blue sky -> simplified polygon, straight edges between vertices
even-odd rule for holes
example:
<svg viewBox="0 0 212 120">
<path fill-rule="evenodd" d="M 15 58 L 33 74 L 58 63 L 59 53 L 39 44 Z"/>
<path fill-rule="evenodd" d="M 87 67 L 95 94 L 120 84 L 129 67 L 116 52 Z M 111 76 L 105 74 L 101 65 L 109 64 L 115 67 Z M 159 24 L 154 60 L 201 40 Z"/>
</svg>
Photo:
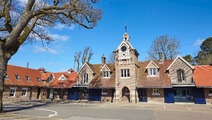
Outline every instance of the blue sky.
<svg viewBox="0 0 212 120">
<path fill-rule="evenodd" d="M 166 34 L 170 36 L 175 37 L 180 41 L 180 55 L 183 56 L 187 54 L 196 55 L 200 48 L 201 41 L 211 36 L 212 36 L 212 0 L 100 0 L 100 2 L 95 6 L 102 9 L 103 15 L 97 26 L 93 29 L 89 30 L 74 24 L 73 26 L 69 27 L 59 24 L 56 27 L 48 29 L 49 33 L 56 41 L 44 46 L 48 49 L 47 50 L 43 48 L 41 43 L 38 42 L 32 45 L 28 44 L 21 47 L 17 53 L 13 56 L 9 62 L 9 64 L 25 67 L 29 61 L 29 68 L 36 68 L 43 67 L 47 70 L 53 72 L 64 71 L 70 68 L 73 68 L 75 52 L 83 51 L 85 46 L 90 46 L 94 53 L 91 63 L 100 63 L 102 54 L 103 54 L 108 58 L 112 51 L 116 49 L 122 40 L 122 36 L 125 31 L 124 27 L 127 23 L 127 31 L 131 38 L 130 41 L 133 47 L 137 49 L 140 54 L 139 61 L 143 61 L 147 56 L 147 52 L 153 40 L 158 36 Z"/>
</svg>

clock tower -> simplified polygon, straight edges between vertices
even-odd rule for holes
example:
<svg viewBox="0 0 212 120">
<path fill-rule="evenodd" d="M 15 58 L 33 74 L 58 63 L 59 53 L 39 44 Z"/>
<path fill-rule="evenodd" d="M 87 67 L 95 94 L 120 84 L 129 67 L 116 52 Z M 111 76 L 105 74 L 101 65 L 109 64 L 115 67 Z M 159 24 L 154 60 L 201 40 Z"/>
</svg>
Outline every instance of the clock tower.
<svg viewBox="0 0 212 120">
<path fill-rule="evenodd" d="M 130 43 L 130 37 L 127 33 L 126 30 L 124 34 L 122 37 L 122 41 L 114 52 L 115 56 L 115 70 L 116 68 L 115 87 L 116 91 L 115 92 L 115 102 L 122 102 L 122 101 L 135 103 L 136 102 L 138 101 L 138 97 L 136 89 L 136 85 L 138 78 L 138 69 L 139 71 L 138 56 L 139 54 L 136 49 L 134 49 L 132 45 Z"/>
</svg>

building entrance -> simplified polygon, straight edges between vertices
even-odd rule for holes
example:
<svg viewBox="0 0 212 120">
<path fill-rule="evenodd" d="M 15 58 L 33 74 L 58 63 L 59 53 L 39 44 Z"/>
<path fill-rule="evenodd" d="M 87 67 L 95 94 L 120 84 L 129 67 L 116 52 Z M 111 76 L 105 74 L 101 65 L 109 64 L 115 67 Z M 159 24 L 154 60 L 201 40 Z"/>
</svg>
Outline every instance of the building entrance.
<svg viewBox="0 0 212 120">
<path fill-rule="evenodd" d="M 175 102 L 194 102 L 193 96 L 193 92 L 191 88 L 175 88 L 174 91 L 174 98 Z"/>
<path fill-rule="evenodd" d="M 129 88 L 125 86 L 124 88 L 123 86 L 122 93 L 122 97 L 121 101 L 125 101 L 130 102 L 130 92 Z"/>
</svg>

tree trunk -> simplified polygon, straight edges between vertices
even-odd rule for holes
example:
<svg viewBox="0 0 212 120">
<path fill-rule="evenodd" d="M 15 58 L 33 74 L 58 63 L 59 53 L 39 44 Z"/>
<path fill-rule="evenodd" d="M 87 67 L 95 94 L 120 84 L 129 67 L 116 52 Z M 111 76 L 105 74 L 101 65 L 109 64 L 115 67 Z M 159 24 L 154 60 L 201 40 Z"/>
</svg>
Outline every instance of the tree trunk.
<svg viewBox="0 0 212 120">
<path fill-rule="evenodd" d="M 6 69 L 8 60 L 5 58 L 5 53 L 4 48 L 1 43 L 0 48 L 0 113 L 3 113 L 3 102 L 2 97 L 3 99 L 4 85 L 4 78 L 6 74 Z"/>
</svg>

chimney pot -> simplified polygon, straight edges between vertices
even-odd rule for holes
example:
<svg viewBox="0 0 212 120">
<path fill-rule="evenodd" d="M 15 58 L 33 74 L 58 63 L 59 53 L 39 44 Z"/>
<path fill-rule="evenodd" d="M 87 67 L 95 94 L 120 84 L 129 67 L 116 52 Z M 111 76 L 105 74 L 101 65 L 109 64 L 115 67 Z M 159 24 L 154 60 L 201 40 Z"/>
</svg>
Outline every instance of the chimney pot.
<svg viewBox="0 0 212 120">
<path fill-rule="evenodd" d="M 106 58 L 104 57 L 104 53 L 102 56 L 102 64 L 106 64 Z"/>
<path fill-rule="evenodd" d="M 159 63 L 162 64 L 163 62 L 162 52 L 157 53 L 159 54 Z"/>
</svg>

